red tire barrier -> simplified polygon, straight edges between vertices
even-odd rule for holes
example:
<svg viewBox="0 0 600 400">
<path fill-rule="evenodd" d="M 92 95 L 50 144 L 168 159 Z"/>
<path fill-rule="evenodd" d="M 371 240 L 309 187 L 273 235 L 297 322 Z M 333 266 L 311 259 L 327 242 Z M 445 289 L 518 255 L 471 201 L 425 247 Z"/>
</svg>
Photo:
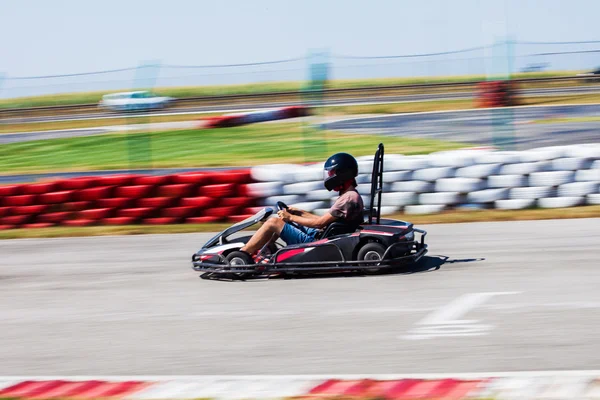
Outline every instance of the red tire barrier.
<svg viewBox="0 0 600 400">
<path fill-rule="evenodd" d="M 37 195 L 19 195 L 15 196 L 5 197 L 3 200 L 3 205 L 6 206 L 24 206 L 33 205 L 37 197 Z"/>
<path fill-rule="evenodd" d="M 213 208 L 210 208 L 203 211 L 204 216 L 211 216 L 221 218 L 226 218 L 232 215 L 236 215 L 239 208 L 237 207 L 217 207 Z"/>
<path fill-rule="evenodd" d="M 98 220 L 108 218 L 114 213 L 114 208 L 97 208 L 93 209 L 83 210 L 77 213 L 81 220 L 82 219 Z"/>
<path fill-rule="evenodd" d="M 70 216 L 73 215 L 73 212 L 65 211 L 61 212 L 59 212 L 49 213 L 40 215 L 35 219 L 39 222 L 46 223 L 62 223 L 69 219 Z"/>
<path fill-rule="evenodd" d="M 257 206 L 255 207 L 249 207 L 244 209 L 241 213 L 244 214 L 248 214 L 253 215 L 261 211 L 264 207 Z"/>
<path fill-rule="evenodd" d="M 3 186 L 0 186 L 0 197 L 13 196 L 15 196 L 21 194 L 22 186 L 23 185 L 7 185 Z"/>
<path fill-rule="evenodd" d="M 0 222 L 0 230 L 16 229 L 15 228 L 17 227 L 14 225 L 9 225 L 1 224 Z"/>
<path fill-rule="evenodd" d="M 59 204 L 68 202 L 73 198 L 74 191 L 62 191 L 58 192 L 45 193 L 40 195 L 40 201 L 45 204 Z"/>
<path fill-rule="evenodd" d="M 146 185 L 155 186 L 166 185 L 172 182 L 172 176 L 168 175 L 151 175 L 149 176 L 142 176 L 136 177 L 133 181 L 133 185 Z"/>
<path fill-rule="evenodd" d="M 49 205 L 32 205 L 28 206 L 20 206 L 14 207 L 11 212 L 15 215 L 35 215 L 40 214 L 44 212 L 48 209 Z"/>
<path fill-rule="evenodd" d="M 143 220 L 142 223 L 144 224 L 157 225 L 161 225 L 174 224 L 180 221 L 180 218 L 170 217 L 158 217 L 156 218 L 148 218 Z"/>
<path fill-rule="evenodd" d="M 97 184 L 104 186 L 123 186 L 130 185 L 135 179 L 139 177 L 138 175 L 109 175 L 100 177 Z"/>
<path fill-rule="evenodd" d="M 198 189 L 197 194 L 200 196 L 205 196 L 218 198 L 234 196 L 235 192 L 235 184 L 229 183 L 227 184 L 219 184 L 203 186 Z"/>
<path fill-rule="evenodd" d="M 76 219 L 72 220 L 62 220 L 61 225 L 73 227 L 81 227 L 94 225 L 98 222 L 94 220 L 84 219 Z"/>
<path fill-rule="evenodd" d="M 160 215 L 163 217 L 184 218 L 198 216 L 198 207 L 190 206 L 182 206 L 176 207 L 166 208 L 161 210 Z"/>
<path fill-rule="evenodd" d="M 110 198 L 114 187 L 112 186 L 104 186 L 100 187 L 89 188 L 79 191 L 76 197 L 81 201 L 95 201 L 104 198 Z"/>
<path fill-rule="evenodd" d="M 252 216 L 254 214 L 250 214 L 248 215 L 235 215 L 227 217 L 227 221 L 229 222 L 234 223 L 240 222 Z"/>
<path fill-rule="evenodd" d="M 247 208 L 254 205 L 256 201 L 254 198 L 248 197 L 234 197 L 230 198 L 224 198 L 219 200 L 218 205 L 222 207 L 227 207 L 231 206 L 236 207 L 242 207 Z"/>
<path fill-rule="evenodd" d="M 78 178 L 73 178 L 61 180 L 57 182 L 57 186 L 62 190 L 80 190 L 89 188 L 95 186 L 100 179 L 93 177 L 76 177 Z"/>
<path fill-rule="evenodd" d="M 183 183 L 185 184 L 174 184 L 162 186 L 158 188 L 158 193 L 159 197 L 179 197 L 179 198 L 187 196 L 192 190 L 195 184 Z"/>
<path fill-rule="evenodd" d="M 153 198 L 141 198 L 136 201 L 136 205 L 143 208 L 147 207 L 154 208 L 164 208 L 169 206 L 174 203 L 177 199 L 169 197 L 157 197 Z"/>
<path fill-rule="evenodd" d="M 232 170 L 234 171 L 216 172 L 211 175 L 211 183 L 215 184 L 234 183 L 242 184 L 249 183 L 252 181 L 251 173 L 250 170 Z"/>
<path fill-rule="evenodd" d="M 132 217 L 128 217 L 122 216 L 124 217 L 120 217 L 106 218 L 101 220 L 100 222 L 104 225 L 128 225 L 133 224 L 136 222 L 136 218 Z"/>
<path fill-rule="evenodd" d="M 190 173 L 185 173 L 174 175 L 172 177 L 172 181 L 177 184 L 186 183 L 190 183 L 200 185 L 204 185 L 212 183 L 212 179 L 213 175 L 212 173 L 196 172 Z"/>
<path fill-rule="evenodd" d="M 73 202 L 63 203 L 62 208 L 66 211 L 80 211 L 85 209 L 92 208 L 92 206 L 93 202 L 89 201 L 77 201 Z"/>
<path fill-rule="evenodd" d="M 37 183 L 33 184 L 23 185 L 22 192 L 24 194 L 42 194 L 52 192 L 58 185 L 54 182 L 49 182 L 45 183 Z"/>
<path fill-rule="evenodd" d="M 292 106 L 269 110 L 264 110 L 245 113 L 239 113 L 210 117 L 202 118 L 203 126 L 209 128 L 218 128 L 238 126 L 255 123 L 292 118 L 309 115 L 310 113 L 310 109 L 303 106 Z"/>
<path fill-rule="evenodd" d="M 198 196 L 200 197 L 195 197 L 185 198 L 181 199 L 180 204 L 182 206 L 192 206 L 202 208 L 207 208 L 213 205 L 217 200 L 213 198 L 204 196 Z"/>
<path fill-rule="evenodd" d="M 134 199 L 117 197 L 118 198 L 100 199 L 96 201 L 96 208 L 126 208 L 131 206 L 135 201 Z"/>
<path fill-rule="evenodd" d="M 148 208 L 134 208 L 117 210 L 117 217 L 123 217 L 135 219 L 145 218 L 150 216 L 158 210 L 154 208 L 146 207 Z"/>
<path fill-rule="evenodd" d="M 13 207 L 0 207 L 0 218 L 11 214 L 12 212 Z"/>
<path fill-rule="evenodd" d="M 115 191 L 115 197 L 136 198 L 140 198 L 147 197 L 153 189 L 153 186 L 147 185 L 137 185 L 133 186 L 125 186 L 117 187 Z"/>
<path fill-rule="evenodd" d="M 51 223 L 47 223 L 40 222 L 36 223 L 31 223 L 23 225 L 22 228 L 35 228 L 33 229 L 40 228 L 46 228 L 55 226 L 55 224 Z"/>
<path fill-rule="evenodd" d="M 220 218 L 219 217 L 209 216 L 204 216 L 202 217 L 196 217 L 188 218 L 184 221 L 187 223 L 198 224 L 212 223 L 219 222 Z"/>
<path fill-rule="evenodd" d="M 11 216 L 7 216 L 0 219 L 0 225 L 22 225 L 27 223 L 34 217 L 30 215 L 13 215 Z"/>
</svg>

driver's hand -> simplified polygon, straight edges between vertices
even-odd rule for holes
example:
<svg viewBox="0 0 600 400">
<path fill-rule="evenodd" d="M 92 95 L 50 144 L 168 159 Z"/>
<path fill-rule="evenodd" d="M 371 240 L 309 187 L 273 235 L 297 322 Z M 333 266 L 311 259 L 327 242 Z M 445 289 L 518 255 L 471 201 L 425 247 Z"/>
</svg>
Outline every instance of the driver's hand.
<svg viewBox="0 0 600 400">
<path fill-rule="evenodd" d="M 278 210 L 278 215 L 282 220 L 286 222 L 290 222 L 291 220 L 291 214 L 287 211 L 289 210 L 280 210 L 279 212 Z"/>
<path fill-rule="evenodd" d="M 300 215 L 300 210 L 290 206 L 289 205 L 286 211 L 290 214 L 296 215 Z"/>
</svg>

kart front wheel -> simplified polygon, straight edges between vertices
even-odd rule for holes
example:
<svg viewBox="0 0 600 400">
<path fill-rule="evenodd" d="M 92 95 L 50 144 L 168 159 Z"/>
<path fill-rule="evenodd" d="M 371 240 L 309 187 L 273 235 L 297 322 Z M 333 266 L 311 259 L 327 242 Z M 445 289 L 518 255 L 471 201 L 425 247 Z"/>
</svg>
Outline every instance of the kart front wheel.
<svg viewBox="0 0 600 400">
<path fill-rule="evenodd" d="M 381 243 L 371 242 L 363 246 L 359 251 L 357 257 L 358 260 L 363 260 L 372 262 L 382 260 L 386 249 Z M 369 268 L 364 270 L 367 272 L 372 273 L 378 272 L 381 268 Z"/>
</svg>

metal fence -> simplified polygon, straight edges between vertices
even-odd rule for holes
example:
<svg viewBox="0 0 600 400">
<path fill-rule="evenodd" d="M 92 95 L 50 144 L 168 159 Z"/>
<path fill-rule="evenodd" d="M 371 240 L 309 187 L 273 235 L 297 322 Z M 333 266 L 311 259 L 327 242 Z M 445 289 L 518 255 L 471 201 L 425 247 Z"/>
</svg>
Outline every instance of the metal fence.
<svg viewBox="0 0 600 400">
<path fill-rule="evenodd" d="M 557 71 L 590 70 L 600 65 L 600 41 L 558 42 L 536 42 L 510 41 L 491 45 L 436 53 L 372 56 L 332 54 L 328 57 L 332 79 L 361 79 L 415 77 L 432 78 L 451 76 L 462 76 L 531 71 Z M 139 77 L 140 68 L 153 68 L 153 87 L 176 87 L 302 81 L 307 79 L 309 56 L 302 56 L 291 59 L 223 65 L 173 65 L 157 63 L 112 70 L 45 76 L 12 76 L 4 73 L 4 79 L 0 79 L 0 98 L 8 98 L 78 92 L 125 90 L 138 88 L 145 83 Z"/>
</svg>

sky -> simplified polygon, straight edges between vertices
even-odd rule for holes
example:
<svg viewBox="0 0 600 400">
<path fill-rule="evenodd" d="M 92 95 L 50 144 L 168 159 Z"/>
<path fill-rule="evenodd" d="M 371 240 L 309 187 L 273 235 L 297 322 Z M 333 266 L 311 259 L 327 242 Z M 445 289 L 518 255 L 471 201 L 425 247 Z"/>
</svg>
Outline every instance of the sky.
<svg viewBox="0 0 600 400">
<path fill-rule="evenodd" d="M 136 66 L 143 60 L 157 60 L 164 64 L 193 65 L 244 63 L 302 57 L 311 49 L 327 49 L 333 54 L 368 56 L 414 54 L 445 51 L 484 45 L 508 34 L 520 41 L 572 41 L 600 39 L 600 33 L 597 29 L 600 1 L 596 0 L 447 0 L 302 0 L 101 0 L 0 0 L 0 73 L 8 77 L 63 74 Z"/>
</svg>

